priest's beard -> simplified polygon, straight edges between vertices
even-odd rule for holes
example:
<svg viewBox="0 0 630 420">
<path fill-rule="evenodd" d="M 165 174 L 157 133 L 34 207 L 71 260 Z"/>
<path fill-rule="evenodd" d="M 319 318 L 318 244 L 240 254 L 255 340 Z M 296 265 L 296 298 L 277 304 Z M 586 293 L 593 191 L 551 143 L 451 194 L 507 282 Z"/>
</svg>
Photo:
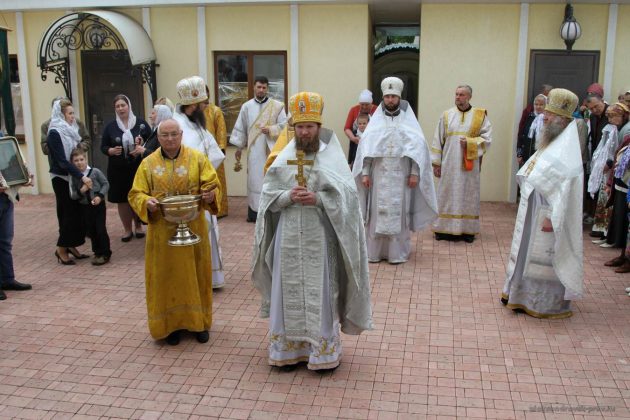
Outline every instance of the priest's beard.
<svg viewBox="0 0 630 420">
<path fill-rule="evenodd" d="M 558 137 L 566 127 L 569 124 L 563 119 L 560 118 L 549 121 L 546 125 L 545 123 L 541 131 L 540 150 L 546 147 Z"/>
<path fill-rule="evenodd" d="M 198 107 L 194 109 L 194 110 L 190 115 L 186 114 L 188 118 L 192 123 L 197 124 L 200 128 L 205 129 L 206 125 L 206 122 L 204 112 Z"/>
<path fill-rule="evenodd" d="M 296 134 L 296 149 L 304 151 L 306 154 L 318 152 L 319 148 L 319 130 L 313 137 L 305 136 L 300 138 Z"/>
<path fill-rule="evenodd" d="M 400 101 L 397 101 L 399 102 L 389 104 L 385 103 L 384 105 L 387 111 L 391 112 L 395 112 L 399 108 L 400 104 Z"/>
</svg>

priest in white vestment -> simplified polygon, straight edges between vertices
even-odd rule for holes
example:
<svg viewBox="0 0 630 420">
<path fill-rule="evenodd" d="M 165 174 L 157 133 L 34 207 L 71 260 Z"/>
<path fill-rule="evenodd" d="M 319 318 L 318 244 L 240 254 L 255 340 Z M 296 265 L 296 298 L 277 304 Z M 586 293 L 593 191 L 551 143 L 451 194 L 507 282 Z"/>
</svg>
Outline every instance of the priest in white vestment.
<svg viewBox="0 0 630 420">
<path fill-rule="evenodd" d="M 328 370 L 338 367 L 342 354 L 340 332 L 356 335 L 372 328 L 369 275 L 364 229 L 361 219 L 356 187 L 339 141 L 332 131 L 321 127 L 322 97 L 317 93 L 301 92 L 291 98 L 289 104 L 295 126 L 295 137 L 279 154 L 265 175 L 255 233 L 253 282 L 262 295 L 261 316 L 270 318 L 269 364 L 291 371 L 298 363 L 305 362 L 310 370 Z"/>
<path fill-rule="evenodd" d="M 385 260 L 392 264 L 407 262 L 411 251 L 411 232 L 419 231 L 431 223 L 437 216 L 437 205 L 429 152 L 422 130 L 415 115 L 408 102 L 400 98 L 404 85 L 401 79 L 394 77 L 387 77 L 381 83 L 383 101 L 372 116 L 358 146 L 353 172 L 359 192 L 362 213 L 366 224 L 368 255 L 370 263 Z"/>
<path fill-rule="evenodd" d="M 213 136 L 206 130 L 204 110 L 208 103 L 208 98 L 205 86 L 205 82 L 200 76 L 194 76 L 178 81 L 177 89 L 180 100 L 173 117 L 179 124 L 183 132 L 182 139 L 182 145 L 198 150 L 206 155 L 215 169 L 221 164 L 225 157 Z M 216 215 L 206 211 L 205 215 L 208 227 L 208 233 L 211 247 L 212 277 L 212 289 L 222 288 L 225 284 L 221 252 L 219 244 L 219 229 Z"/>
<path fill-rule="evenodd" d="M 572 315 L 570 308 L 571 300 L 580 298 L 583 293 L 582 205 L 583 185 L 583 171 L 578 130 L 572 115 L 578 104 L 578 97 L 566 89 L 552 89 L 544 113 L 544 125 L 541 134 L 541 147 L 522 167 L 516 175 L 521 189 L 521 196 L 508 265 L 507 276 L 501 299 L 502 303 L 511 309 L 524 312 L 536 318 L 566 318 Z"/>
<path fill-rule="evenodd" d="M 431 157 L 434 174 L 439 180 L 438 185 L 437 198 L 439 210 L 438 218 L 432 227 L 437 240 L 463 240 L 468 243 L 472 243 L 479 232 L 480 198 L 480 174 L 482 158 L 489 148 L 492 140 L 492 127 L 485 109 L 470 106 L 472 88 L 467 85 L 461 85 L 456 90 L 454 107 L 444 112 L 437 125 L 431 147 Z"/>
<path fill-rule="evenodd" d="M 235 145 L 238 149 L 235 155 L 237 161 L 240 162 L 242 149 L 247 148 L 247 168 L 248 222 L 255 222 L 259 206 L 260 195 L 262 187 L 266 160 L 287 120 L 286 114 L 283 103 L 268 97 L 268 79 L 264 77 L 256 77 L 254 87 L 255 97 L 244 103 L 240 111 L 229 140 L 230 144 Z"/>
</svg>

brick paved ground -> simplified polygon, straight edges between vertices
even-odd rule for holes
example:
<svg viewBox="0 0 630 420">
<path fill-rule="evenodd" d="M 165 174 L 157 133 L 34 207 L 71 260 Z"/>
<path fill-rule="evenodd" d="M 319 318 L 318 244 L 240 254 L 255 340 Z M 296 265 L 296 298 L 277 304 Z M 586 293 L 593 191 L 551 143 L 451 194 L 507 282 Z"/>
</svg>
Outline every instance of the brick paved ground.
<svg viewBox="0 0 630 420">
<path fill-rule="evenodd" d="M 58 265 L 53 255 L 56 227 L 53 196 L 26 196 L 16 211 L 15 261 L 19 280 L 34 284 L 31 292 L 8 292 L 9 299 L 0 303 L 0 418 L 270 418 L 475 418 L 630 418 L 630 299 L 623 292 L 630 280 L 602 265 L 618 251 L 596 247 L 586 240 L 586 298 L 574 305 L 574 317 L 566 320 L 539 320 L 504 309 L 499 302 L 515 213 L 514 205 L 495 203 L 482 204 L 482 236 L 474 244 L 435 242 L 428 232 L 413 237 L 414 253 L 406 265 L 371 264 L 376 330 L 358 337 L 344 336 L 343 364 L 333 373 L 319 374 L 302 369 L 287 374 L 267 366 L 267 323 L 257 317 L 259 298 L 249 279 L 253 225 L 244 223 L 246 206 L 243 199 L 231 199 L 230 216 L 220 221 L 227 287 L 214 295 L 214 323 L 208 344 L 202 345 L 187 336 L 177 348 L 154 342 L 147 333 L 142 260 L 144 240 L 120 243 L 120 225 L 113 207 L 107 211 L 114 254 L 111 264 L 94 269 L 87 259 L 72 267 Z M 541 407 L 557 413 L 540 413 Z"/>
</svg>

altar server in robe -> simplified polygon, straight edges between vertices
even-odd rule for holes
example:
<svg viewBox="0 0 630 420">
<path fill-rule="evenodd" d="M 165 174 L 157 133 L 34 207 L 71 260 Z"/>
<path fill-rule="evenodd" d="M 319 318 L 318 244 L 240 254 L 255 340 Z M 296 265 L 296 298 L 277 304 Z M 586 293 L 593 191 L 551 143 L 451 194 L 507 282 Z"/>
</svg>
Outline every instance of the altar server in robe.
<svg viewBox="0 0 630 420">
<path fill-rule="evenodd" d="M 419 231 L 434 221 L 437 214 L 437 206 L 429 150 L 421 128 L 415 115 L 408 102 L 400 98 L 404 86 L 403 81 L 395 77 L 387 77 L 381 83 L 383 101 L 372 116 L 358 146 L 353 172 L 360 194 L 361 209 L 366 224 L 368 255 L 370 263 L 385 260 L 392 264 L 402 263 L 408 261 L 411 250 L 410 231 Z"/>
<path fill-rule="evenodd" d="M 356 187 L 338 139 L 332 131 L 321 127 L 322 98 L 318 93 L 301 92 L 291 98 L 289 105 L 295 127 L 295 137 L 279 154 L 269 169 L 264 179 L 255 234 L 253 281 L 262 296 L 261 316 L 269 318 L 269 364 L 291 370 L 300 362 L 307 362 L 309 370 L 333 370 L 339 365 L 342 354 L 340 331 L 355 335 L 372 328 L 369 275 L 364 229 L 361 219 Z M 298 151 L 304 152 L 303 160 L 299 158 Z"/>
<path fill-rule="evenodd" d="M 188 147 L 196 149 L 206 155 L 214 168 L 220 167 L 225 157 L 213 136 L 207 131 L 204 110 L 208 103 L 208 98 L 204 80 L 198 76 L 193 76 L 179 81 L 177 85 L 177 91 L 180 99 L 173 117 L 179 124 L 183 132 L 182 144 Z M 219 238 L 219 228 L 216 215 L 205 212 L 209 236 L 211 240 L 213 281 L 212 288 L 217 289 L 223 287 L 225 283 Z"/>
<path fill-rule="evenodd" d="M 583 183 L 583 170 L 579 137 L 576 123 L 572 115 L 578 104 L 578 97 L 570 91 L 563 89 L 552 89 L 544 113 L 544 125 L 542 130 L 540 147 L 517 173 L 517 180 L 520 185 L 521 196 L 508 265 L 507 276 L 501 299 L 502 303 L 511 309 L 523 311 L 529 315 L 539 318 L 566 318 L 572 315 L 570 308 L 571 300 L 579 298 L 583 295 L 582 205 Z"/>
<path fill-rule="evenodd" d="M 138 169 L 128 198 L 132 208 L 148 226 L 145 254 L 145 280 L 149 330 L 154 339 L 165 339 L 169 345 L 179 344 L 181 330 L 193 332 L 200 343 L 208 342 L 212 318 L 212 280 L 210 243 L 208 235 L 199 234 L 200 243 L 187 246 L 169 246 L 168 241 L 175 233 L 177 224 L 166 221 L 163 217 L 159 205 L 159 200 L 167 195 L 200 194 L 202 199 L 202 208 L 216 215 L 222 194 L 215 170 L 205 155 L 192 148 L 182 145 L 182 131 L 176 120 L 169 119 L 162 122 L 158 128 L 158 137 L 161 147 L 142 161 Z M 189 228 L 197 234 L 208 231 L 204 212 L 200 212 L 196 219 L 188 223 Z"/>
<path fill-rule="evenodd" d="M 254 88 L 255 97 L 244 103 L 240 111 L 229 141 L 238 148 L 235 154 L 236 160 L 240 162 L 242 149 L 247 148 L 247 166 L 248 222 L 255 222 L 256 220 L 263 180 L 265 163 L 268 155 L 287 120 L 283 103 L 268 97 L 268 89 L 269 83 L 266 77 L 260 76 L 255 79 Z"/>
<path fill-rule="evenodd" d="M 456 88 L 454 107 L 444 112 L 436 128 L 431 149 L 431 159 L 435 176 L 439 178 L 437 196 L 439 211 L 438 218 L 435 222 L 433 228 L 437 240 L 463 240 L 468 243 L 472 243 L 479 232 L 480 198 L 480 173 L 482 156 L 489 150 L 492 139 L 492 127 L 485 109 L 473 107 L 470 103 L 472 88 L 466 84 Z"/>
</svg>

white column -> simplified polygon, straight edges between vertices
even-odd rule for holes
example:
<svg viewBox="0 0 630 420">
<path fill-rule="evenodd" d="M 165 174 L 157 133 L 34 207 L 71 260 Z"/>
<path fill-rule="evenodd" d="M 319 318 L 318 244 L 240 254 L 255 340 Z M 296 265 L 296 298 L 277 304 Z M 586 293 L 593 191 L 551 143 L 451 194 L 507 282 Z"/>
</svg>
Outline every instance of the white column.
<svg viewBox="0 0 630 420">
<path fill-rule="evenodd" d="M 201 6 L 197 7 L 198 51 L 198 75 L 203 78 L 208 84 L 208 75 L 207 71 L 208 67 L 207 54 L 206 27 L 205 7 Z"/>
<path fill-rule="evenodd" d="M 617 98 L 616 96 L 617 92 L 612 92 L 612 85 L 614 65 L 614 59 L 616 40 L 616 33 L 618 17 L 618 4 L 609 4 L 609 13 L 607 37 L 604 70 L 604 79 L 603 83 L 604 91 L 604 98 L 608 98 L 610 103 L 616 102 Z"/>
<path fill-rule="evenodd" d="M 286 98 L 299 92 L 299 6 L 295 4 L 290 6 L 290 52 L 289 75 L 289 92 Z"/>
<path fill-rule="evenodd" d="M 77 117 L 81 115 L 80 104 L 79 89 L 77 67 L 77 56 L 81 52 L 77 50 L 68 50 L 69 78 L 69 83 L 73 98 L 69 98 L 72 102 L 75 113 Z M 76 13 L 71 10 L 67 10 L 65 14 L 71 14 Z M 87 121 L 85 118 L 83 121 Z"/>
<path fill-rule="evenodd" d="M 518 170 L 518 166 L 515 153 L 516 147 L 518 128 L 524 102 L 524 97 L 526 89 L 525 82 L 526 64 L 527 60 L 528 30 L 529 4 L 522 2 L 520 10 L 519 37 L 517 57 L 515 90 L 514 111 L 514 120 L 512 136 L 512 148 L 513 154 L 511 162 L 509 193 L 509 202 L 516 202 L 517 188 L 515 175 Z"/>
<path fill-rule="evenodd" d="M 143 83 L 143 90 L 145 106 L 145 116 L 142 117 L 146 120 L 148 120 L 148 116 L 153 106 L 153 100 L 151 96 L 151 92 L 147 83 Z M 151 27 L 150 8 L 144 7 L 142 10 L 142 25 L 150 39 L 151 35 Z M 153 82 L 156 83 L 155 79 Z"/>
<path fill-rule="evenodd" d="M 27 70 L 29 66 L 26 53 L 24 28 L 22 12 L 16 12 L 16 28 L 19 71 L 19 76 L 21 88 L 21 96 L 23 111 L 23 119 L 27 151 L 27 155 L 26 159 L 30 170 L 35 176 L 35 184 L 31 190 L 31 194 L 38 194 L 39 190 L 38 186 L 39 178 L 36 162 L 35 147 L 38 146 L 40 139 L 35 137 L 33 130 L 33 124 L 29 82 Z M 40 171 L 40 173 L 45 175 L 46 171 Z"/>
</svg>

